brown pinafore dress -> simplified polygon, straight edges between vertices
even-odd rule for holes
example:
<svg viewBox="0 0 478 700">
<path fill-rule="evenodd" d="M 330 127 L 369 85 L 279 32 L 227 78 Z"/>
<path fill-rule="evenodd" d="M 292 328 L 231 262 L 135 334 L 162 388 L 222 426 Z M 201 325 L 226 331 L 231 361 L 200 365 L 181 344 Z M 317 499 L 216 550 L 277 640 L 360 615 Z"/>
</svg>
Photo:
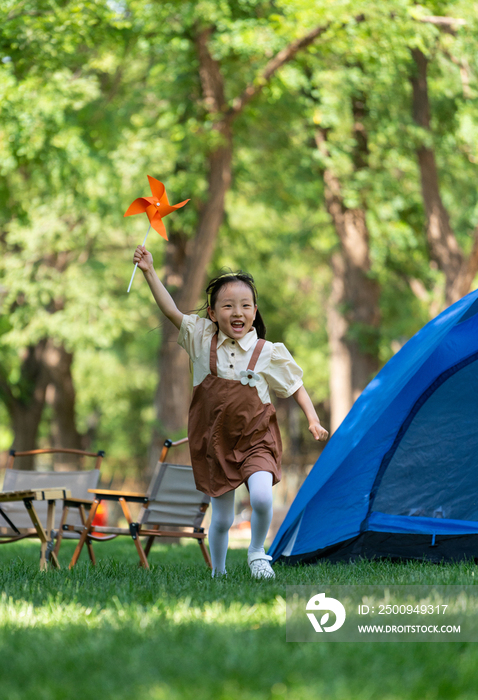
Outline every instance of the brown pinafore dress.
<svg viewBox="0 0 478 700">
<path fill-rule="evenodd" d="M 255 387 L 244 385 L 239 381 L 217 377 L 217 350 L 218 334 L 212 337 L 210 356 L 210 374 L 194 389 L 189 414 L 188 434 L 192 465 L 197 488 L 208 495 L 216 497 L 235 489 L 257 471 L 272 472 L 274 484 L 280 482 L 282 446 L 275 410 L 272 404 L 263 404 Z M 261 339 L 257 341 L 247 371 L 253 371 L 265 342 Z"/>
</svg>

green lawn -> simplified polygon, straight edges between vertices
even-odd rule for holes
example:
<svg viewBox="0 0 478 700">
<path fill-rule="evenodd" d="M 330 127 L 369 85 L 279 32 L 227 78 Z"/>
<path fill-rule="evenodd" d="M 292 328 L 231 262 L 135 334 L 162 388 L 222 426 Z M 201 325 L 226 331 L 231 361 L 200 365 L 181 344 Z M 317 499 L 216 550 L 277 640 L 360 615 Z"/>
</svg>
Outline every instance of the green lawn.
<svg viewBox="0 0 478 700">
<path fill-rule="evenodd" d="M 287 698 L 291 700 L 323 700 L 469 699 L 478 697 L 476 686 L 478 645 L 465 643 L 299 644 L 285 643 L 285 585 L 329 583 L 346 584 L 408 583 L 473 584 L 476 567 L 470 564 L 437 566 L 419 564 L 361 563 L 354 565 L 323 565 L 294 568 L 276 566 L 276 581 L 251 581 L 245 562 L 245 550 L 230 550 L 228 557 L 228 580 L 212 580 L 195 543 L 178 547 L 154 546 L 151 555 L 152 571 L 139 570 L 133 543 L 127 539 L 95 545 L 99 566 L 92 568 L 85 557 L 74 570 L 38 572 L 38 543 L 26 542 L 0 547 L 1 604 L 0 661 L 0 693 L 6 700 L 91 700 L 132 700 L 261 700 Z M 60 552 L 61 562 L 67 565 L 74 545 L 67 541 Z"/>
</svg>

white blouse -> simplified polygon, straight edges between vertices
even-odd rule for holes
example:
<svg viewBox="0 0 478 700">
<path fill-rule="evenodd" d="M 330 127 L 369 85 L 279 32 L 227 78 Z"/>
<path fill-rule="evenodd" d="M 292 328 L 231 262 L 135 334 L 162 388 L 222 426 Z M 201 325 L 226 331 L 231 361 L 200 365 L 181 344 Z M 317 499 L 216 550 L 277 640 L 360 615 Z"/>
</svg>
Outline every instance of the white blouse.
<svg viewBox="0 0 478 700">
<path fill-rule="evenodd" d="M 270 402 L 269 388 L 280 398 L 287 398 L 296 392 L 302 385 L 303 372 L 284 345 L 280 343 L 273 343 L 266 341 L 258 359 L 254 372 L 261 377 L 256 386 L 261 401 L 265 404 Z M 210 356 L 211 340 L 217 329 L 216 324 L 209 319 L 194 315 L 184 315 L 177 343 L 186 350 L 193 364 L 193 386 L 199 385 L 210 372 Z M 218 335 L 217 356 L 217 372 L 219 377 L 234 380 L 241 380 L 240 372 L 247 369 L 257 340 L 257 332 L 254 328 L 242 338 L 235 341 L 220 331 Z"/>
</svg>

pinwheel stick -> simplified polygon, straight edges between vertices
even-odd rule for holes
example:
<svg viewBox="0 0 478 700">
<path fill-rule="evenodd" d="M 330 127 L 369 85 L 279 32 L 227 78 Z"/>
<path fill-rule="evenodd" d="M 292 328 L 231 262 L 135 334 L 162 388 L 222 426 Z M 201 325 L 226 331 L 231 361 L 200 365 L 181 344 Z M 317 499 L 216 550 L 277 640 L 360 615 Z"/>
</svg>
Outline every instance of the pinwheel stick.
<svg viewBox="0 0 478 700">
<path fill-rule="evenodd" d="M 130 282 L 128 288 L 127 293 L 129 293 L 131 288 L 132 283 L 138 266 L 137 262 L 134 267 L 134 268 Z M 142 244 L 144 246 L 146 242 L 151 226 L 151 224 L 150 223 L 149 227 Z"/>
</svg>

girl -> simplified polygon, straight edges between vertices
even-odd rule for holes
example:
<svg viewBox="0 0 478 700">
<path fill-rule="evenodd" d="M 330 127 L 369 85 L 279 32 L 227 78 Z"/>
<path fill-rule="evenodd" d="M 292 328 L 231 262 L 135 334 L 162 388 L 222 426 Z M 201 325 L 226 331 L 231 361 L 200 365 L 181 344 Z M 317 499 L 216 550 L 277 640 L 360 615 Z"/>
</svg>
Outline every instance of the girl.
<svg viewBox="0 0 478 700">
<path fill-rule="evenodd" d="M 249 491 L 252 510 L 251 523 L 251 544 L 248 550 L 248 562 L 253 578 L 273 578 L 275 574 L 270 564 L 271 557 L 265 554 L 264 543 L 272 518 L 272 486 L 279 482 L 282 446 L 274 408 L 270 401 L 270 388 L 281 398 L 293 396 L 307 417 L 310 431 L 316 440 L 326 441 L 328 433 L 321 425 L 312 403 L 302 383 L 302 371 L 282 343 L 273 344 L 265 341 L 266 329 L 257 307 L 257 295 L 252 276 L 241 272 L 222 275 L 212 280 L 207 289 L 207 318 L 182 314 L 154 271 L 152 255 L 142 246 L 137 246 L 133 260 L 143 272 L 160 310 L 179 330 L 178 343 L 189 353 L 193 366 L 193 395 L 189 415 L 188 433 L 192 464 L 197 488 L 212 497 L 212 517 L 208 535 L 214 576 L 224 575 L 229 531 L 234 519 L 234 490 L 244 482 Z"/>
</svg>

